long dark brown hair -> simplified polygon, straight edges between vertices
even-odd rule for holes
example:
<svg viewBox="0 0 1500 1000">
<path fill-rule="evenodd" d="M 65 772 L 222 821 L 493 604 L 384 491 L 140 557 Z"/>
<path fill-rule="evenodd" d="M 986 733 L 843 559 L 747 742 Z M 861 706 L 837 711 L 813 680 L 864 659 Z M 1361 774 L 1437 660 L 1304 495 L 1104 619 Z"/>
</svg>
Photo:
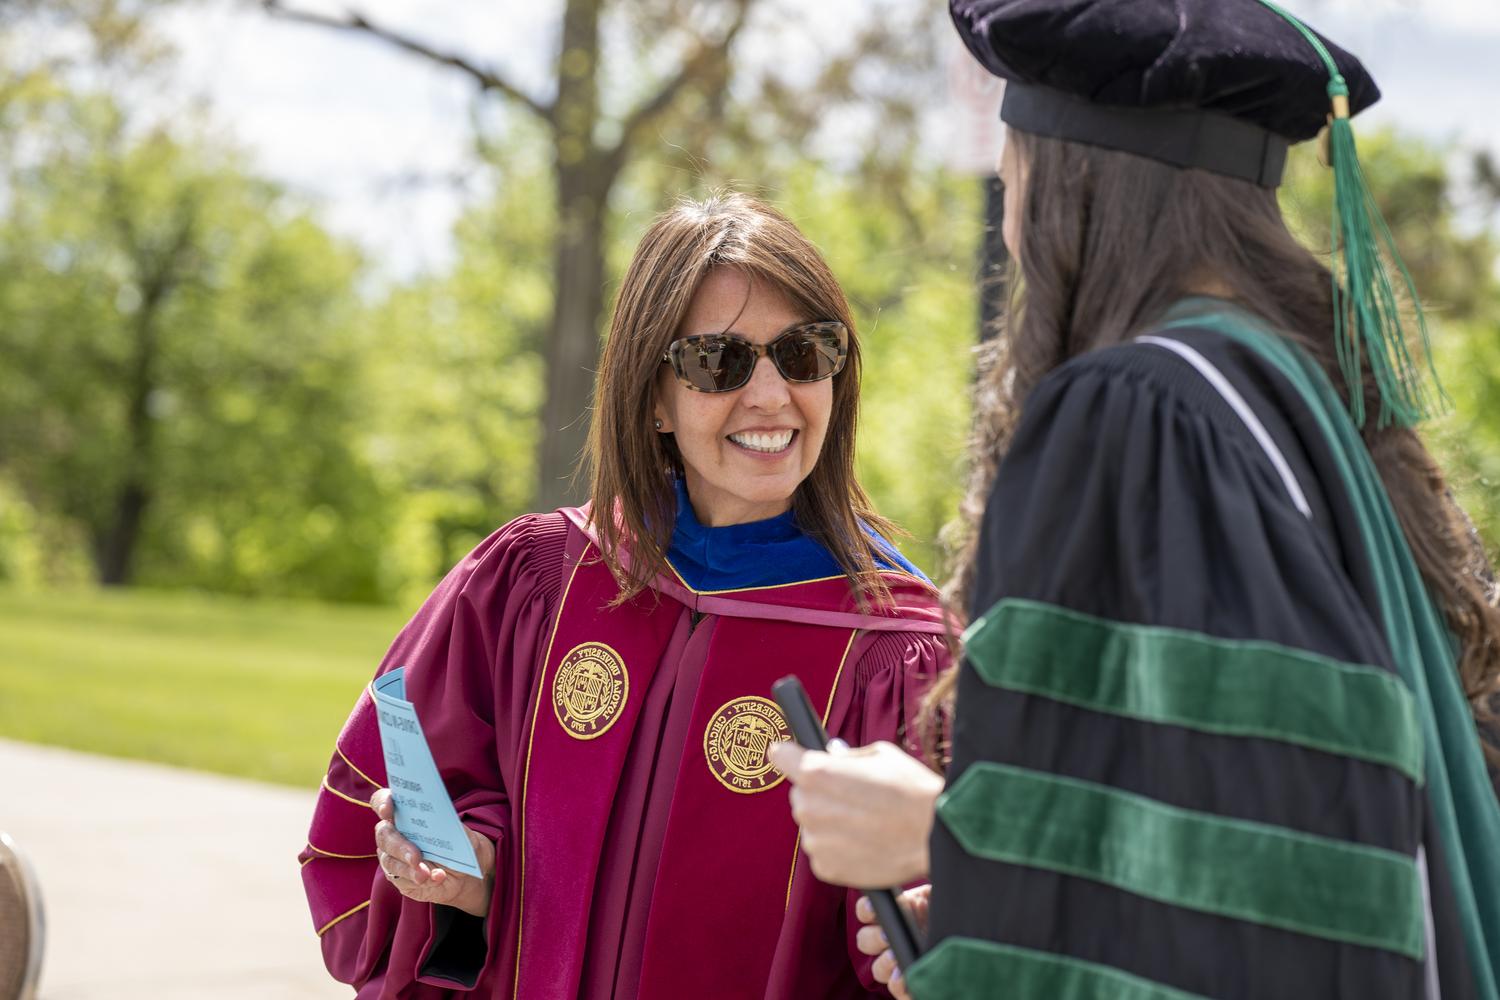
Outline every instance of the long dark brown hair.
<svg viewBox="0 0 1500 1000">
<path fill-rule="evenodd" d="M 1199 170 L 1182 170 L 1136 156 L 1011 130 L 1007 133 L 1025 167 L 1020 226 L 1023 241 L 1009 320 L 980 365 L 970 481 L 959 519 L 964 529 L 948 598 L 956 607 L 968 608 L 979 517 L 1028 395 L 1043 376 L 1074 356 L 1136 337 L 1178 300 L 1216 281 L 1232 299 L 1292 339 L 1316 358 L 1340 391 L 1347 391 L 1335 357 L 1330 271 L 1288 231 L 1274 191 Z M 1366 420 L 1363 436 L 1427 586 L 1460 644 L 1459 673 L 1478 720 L 1491 721 L 1489 704 L 1500 683 L 1500 626 L 1490 566 L 1469 520 L 1449 493 L 1441 471 L 1416 432 Z M 931 694 L 927 731 L 952 692 L 951 672 Z M 1373 377 L 1362 386 L 1367 414 L 1380 411 Z M 1493 763 L 1500 764 L 1500 755 L 1486 747 Z"/>
<path fill-rule="evenodd" d="M 875 544 L 860 522 L 889 540 L 895 527 L 879 515 L 856 478 L 854 466 L 861 359 L 858 334 L 848 301 L 820 252 L 791 221 L 770 206 L 742 194 L 724 192 L 701 201 L 684 200 L 655 219 L 642 238 L 621 283 L 597 380 L 588 448 L 593 518 L 604 560 L 621 584 L 621 601 L 642 592 L 666 567 L 676 502 L 671 476 L 683 475 L 683 461 L 672 436 L 654 431 L 653 411 L 663 353 L 674 338 L 700 285 L 713 268 L 730 267 L 777 291 L 810 319 L 839 321 L 849 330 L 847 362 L 833 380 L 833 398 L 827 433 L 816 466 L 794 493 L 793 512 L 800 529 L 829 549 L 860 598 L 885 599 L 889 592 L 877 573 Z"/>
</svg>

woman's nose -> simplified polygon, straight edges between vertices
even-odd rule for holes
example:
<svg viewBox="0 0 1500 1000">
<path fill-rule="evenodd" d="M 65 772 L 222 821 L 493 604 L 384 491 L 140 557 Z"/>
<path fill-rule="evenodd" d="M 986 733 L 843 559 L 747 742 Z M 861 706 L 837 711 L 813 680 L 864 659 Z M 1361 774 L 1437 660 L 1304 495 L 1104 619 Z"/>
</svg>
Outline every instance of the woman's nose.
<svg viewBox="0 0 1500 1000">
<path fill-rule="evenodd" d="M 786 382 L 769 357 L 759 357 L 751 377 L 744 390 L 743 404 L 753 408 L 772 411 L 782 408 L 790 399 L 790 393 Z"/>
</svg>

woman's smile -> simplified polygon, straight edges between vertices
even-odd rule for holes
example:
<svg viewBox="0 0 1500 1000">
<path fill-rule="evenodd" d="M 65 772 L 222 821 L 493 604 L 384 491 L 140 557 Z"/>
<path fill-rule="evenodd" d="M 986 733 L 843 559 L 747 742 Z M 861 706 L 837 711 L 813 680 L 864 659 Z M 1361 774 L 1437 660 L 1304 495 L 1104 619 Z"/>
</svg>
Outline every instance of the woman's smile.
<svg viewBox="0 0 1500 1000">
<path fill-rule="evenodd" d="M 795 429 L 785 428 L 781 429 L 752 429 L 728 434 L 726 439 L 738 448 L 761 460 L 782 458 L 788 455 L 798 433 Z"/>
</svg>

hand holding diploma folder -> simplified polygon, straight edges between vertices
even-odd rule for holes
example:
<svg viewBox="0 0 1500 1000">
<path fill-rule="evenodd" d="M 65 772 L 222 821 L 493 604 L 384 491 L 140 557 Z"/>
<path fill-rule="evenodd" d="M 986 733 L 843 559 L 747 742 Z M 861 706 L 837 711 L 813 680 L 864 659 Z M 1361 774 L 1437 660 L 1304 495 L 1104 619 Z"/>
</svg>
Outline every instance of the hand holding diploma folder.
<svg viewBox="0 0 1500 1000">
<path fill-rule="evenodd" d="M 470 839 L 446 790 L 412 703 L 405 699 L 404 668 L 397 668 L 377 678 L 372 687 L 391 796 L 395 803 L 395 828 L 424 854 L 424 858 L 444 868 L 478 878 L 484 878 Z"/>
</svg>

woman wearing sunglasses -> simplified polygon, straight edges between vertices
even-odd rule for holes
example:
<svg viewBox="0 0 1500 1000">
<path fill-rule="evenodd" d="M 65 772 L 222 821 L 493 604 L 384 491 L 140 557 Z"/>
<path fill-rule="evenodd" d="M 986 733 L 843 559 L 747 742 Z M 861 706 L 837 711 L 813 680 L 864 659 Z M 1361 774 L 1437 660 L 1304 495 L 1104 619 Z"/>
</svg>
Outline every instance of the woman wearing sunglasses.
<svg viewBox="0 0 1500 1000">
<path fill-rule="evenodd" d="M 405 683 L 486 876 L 479 880 L 433 867 L 394 829 L 370 695 L 362 697 L 338 741 L 305 850 L 303 873 L 328 968 L 364 996 L 578 998 L 839 998 L 871 995 L 870 961 L 856 950 L 852 897 L 811 875 L 768 746 L 791 735 L 768 691 L 779 676 L 798 673 L 831 732 L 851 744 L 902 740 L 927 683 L 945 663 L 944 623 L 931 584 L 899 556 L 853 472 L 860 352 L 848 303 L 820 254 L 783 215 L 740 195 L 677 206 L 649 227 L 623 279 L 596 387 L 590 449 L 591 505 L 523 517 L 500 529 L 451 572 L 389 650 L 380 672 L 405 666 Z"/>
</svg>

